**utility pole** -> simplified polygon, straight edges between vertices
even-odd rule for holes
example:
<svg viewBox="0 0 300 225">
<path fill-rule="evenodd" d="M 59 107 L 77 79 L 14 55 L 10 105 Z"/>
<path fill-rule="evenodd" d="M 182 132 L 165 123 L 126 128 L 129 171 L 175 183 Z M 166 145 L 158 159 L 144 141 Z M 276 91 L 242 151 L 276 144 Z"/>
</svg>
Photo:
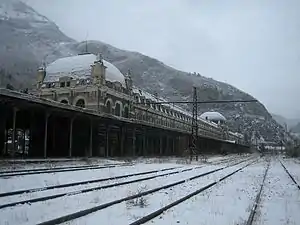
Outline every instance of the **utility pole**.
<svg viewBox="0 0 300 225">
<path fill-rule="evenodd" d="M 195 86 L 193 88 L 193 100 L 192 117 L 192 142 L 190 148 L 190 160 L 192 161 L 193 156 L 194 154 L 196 155 L 196 159 L 198 158 L 197 154 L 198 152 L 197 148 L 198 132 L 198 123 L 197 119 L 198 111 L 197 94 L 197 90 Z"/>
</svg>

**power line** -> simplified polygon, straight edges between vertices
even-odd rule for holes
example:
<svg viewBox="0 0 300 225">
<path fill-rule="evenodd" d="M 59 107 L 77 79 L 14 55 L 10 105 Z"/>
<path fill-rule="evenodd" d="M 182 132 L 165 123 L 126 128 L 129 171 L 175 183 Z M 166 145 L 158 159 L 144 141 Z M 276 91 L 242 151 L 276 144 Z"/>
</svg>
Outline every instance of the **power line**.
<svg viewBox="0 0 300 225">
<path fill-rule="evenodd" d="M 195 101 L 197 102 L 191 101 L 168 101 L 150 102 L 146 102 L 149 104 L 195 104 L 193 103 L 202 104 L 212 104 L 216 103 L 217 104 L 234 103 L 246 103 L 257 102 L 259 101 L 254 99 L 252 100 L 220 100 L 202 101 Z M 139 103 L 134 103 L 137 104 L 145 104 L 145 102 L 137 102 Z"/>
</svg>

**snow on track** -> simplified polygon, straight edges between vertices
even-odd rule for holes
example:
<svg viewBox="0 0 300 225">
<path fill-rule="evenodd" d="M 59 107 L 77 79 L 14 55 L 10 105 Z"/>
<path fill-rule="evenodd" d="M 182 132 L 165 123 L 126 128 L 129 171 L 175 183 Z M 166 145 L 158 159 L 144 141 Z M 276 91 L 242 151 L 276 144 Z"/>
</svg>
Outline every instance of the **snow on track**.
<svg viewBox="0 0 300 225">
<path fill-rule="evenodd" d="M 286 160 L 281 160 L 281 161 L 284 165 L 291 175 L 295 180 L 298 184 L 299 186 L 300 184 L 300 163 L 295 162 L 295 160 L 289 159 L 284 159 Z"/>
<path fill-rule="evenodd" d="M 80 159 L 72 158 L 63 158 L 59 159 L 36 159 L 16 160 L 18 159 L 12 160 L 0 160 L 0 171 L 4 172 L 6 171 L 15 172 L 13 171 L 28 169 L 26 170 L 35 169 L 53 169 L 59 167 L 63 167 L 67 165 L 70 166 L 85 166 L 94 164 L 98 165 L 109 164 L 124 163 L 124 161 L 119 161 L 100 158 L 88 158 L 90 159 L 83 158 L 85 159 L 79 158 Z"/>
<path fill-rule="evenodd" d="M 268 225 L 276 225 L 287 224 L 296 225 L 300 223 L 300 191 L 285 171 L 278 160 L 273 160 L 270 167 L 263 190 L 260 203 L 258 209 L 257 213 L 254 220 L 254 224 L 261 225 L 259 224 Z"/>
<path fill-rule="evenodd" d="M 187 166 L 183 168 L 173 169 L 172 169 L 165 171 L 154 172 L 152 173 L 141 175 L 137 175 L 129 177 L 113 179 L 111 176 L 111 180 L 99 181 L 100 182 L 91 183 L 80 185 L 73 186 L 62 188 L 58 188 L 40 191 L 34 192 L 30 192 L 23 194 L 4 197 L 0 198 L 1 201 L 0 206 L 0 210 L 2 205 L 14 202 L 19 202 L 24 200 L 28 201 L 31 199 L 43 197 L 47 196 L 52 195 L 62 194 L 72 192 L 79 192 L 82 190 L 86 189 L 102 187 L 107 185 L 118 184 L 124 182 L 128 182 L 136 180 L 155 176 L 159 176 L 171 173 L 180 172 L 184 170 L 192 169 L 196 167 L 194 166 Z M 125 175 L 128 173 L 124 174 Z"/>
<path fill-rule="evenodd" d="M 108 168 L 104 168 L 99 170 L 95 170 L 91 169 L 90 170 L 72 171 L 61 173 L 39 174 L 16 177 L 11 177 L 8 179 L 0 178 L 0 193 L 14 191 L 22 189 L 35 188 L 41 188 L 45 187 L 50 186 L 74 182 L 79 181 L 95 179 L 99 179 L 105 177 L 111 177 L 123 175 L 129 173 L 134 173 L 137 171 L 141 172 L 150 170 L 170 168 L 173 167 L 178 167 L 181 165 L 175 164 L 138 164 L 134 166 L 125 166 Z"/>
<path fill-rule="evenodd" d="M 99 217 L 103 221 L 108 225 L 113 224 L 128 224 L 133 222 L 140 218 L 149 214 L 195 191 L 219 179 L 245 165 L 250 162 L 245 162 L 208 175 L 173 187 L 148 195 L 132 200 L 126 201 L 110 207 L 80 218 L 63 224 L 79 225 L 80 224 L 91 224 L 91 225 L 99 223 Z M 167 219 L 161 224 L 171 224 Z M 174 224 L 178 223 L 176 220 Z M 199 215 L 197 212 L 195 215 Z"/>
<path fill-rule="evenodd" d="M 197 175 L 220 167 L 222 166 L 207 166 L 202 168 L 186 172 L 141 182 L 110 188 L 72 196 L 68 196 L 43 202 L 34 203 L 30 205 L 27 204 L 18 206 L 11 208 L 7 208 L 0 210 L 0 218 L 6 218 L 0 221 L 0 224 L 7 224 L 8 222 L 12 224 L 34 224 L 38 223 L 61 216 L 98 205 L 128 196 L 134 193 L 151 189 L 158 187 Z M 158 165 L 147 165 L 147 166 L 160 167 L 166 167 L 166 165 Z M 141 170 L 139 168 L 135 167 L 136 170 Z"/>
<path fill-rule="evenodd" d="M 245 224 L 243 222 L 249 217 L 249 210 L 253 203 L 263 177 L 263 173 L 265 170 L 266 164 L 264 161 L 259 163 L 250 165 L 227 179 L 219 183 L 215 186 L 166 211 L 165 213 L 145 224 L 199 224 L 203 225 L 218 224 L 222 225 L 225 224 Z"/>
</svg>

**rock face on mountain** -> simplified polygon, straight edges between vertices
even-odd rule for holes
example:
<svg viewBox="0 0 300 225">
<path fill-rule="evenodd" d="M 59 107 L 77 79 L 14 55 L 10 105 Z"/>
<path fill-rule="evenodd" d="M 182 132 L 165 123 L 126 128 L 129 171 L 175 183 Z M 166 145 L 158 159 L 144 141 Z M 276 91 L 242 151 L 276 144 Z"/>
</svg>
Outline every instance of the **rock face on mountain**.
<svg viewBox="0 0 300 225">
<path fill-rule="evenodd" d="M 86 43 L 77 43 L 73 40 L 62 33 L 55 24 L 26 5 L 18 0 L 1 0 L 0 5 L 0 70 L 0 84 L 11 83 L 16 86 L 27 86 L 34 81 L 37 67 L 43 62 L 50 62 L 58 58 L 79 53 L 84 52 L 86 48 Z M 103 58 L 117 66 L 125 74 L 129 68 L 132 72 L 135 85 L 142 88 L 151 93 L 156 93 L 161 97 L 172 100 L 192 100 L 192 89 L 193 85 L 198 86 L 198 95 L 199 100 L 238 100 L 253 99 L 253 97 L 230 85 L 207 78 L 197 73 L 190 73 L 179 71 L 166 65 L 159 61 L 139 53 L 122 50 L 98 41 L 89 41 L 87 44 L 89 51 L 96 54 L 101 53 Z M 276 141 L 286 135 L 283 129 L 272 117 L 261 103 L 231 103 L 227 104 L 203 104 L 199 105 L 199 113 L 211 110 L 218 111 L 226 117 L 231 128 L 249 136 L 263 137 L 265 140 Z M 192 105 L 181 105 L 190 111 Z"/>
<path fill-rule="evenodd" d="M 53 22 L 44 17 L 22 2 L 18 0 L 1 0 L 0 3 L 0 56 L 0 84 L 4 85 L 9 82 L 15 85 L 29 85 L 35 73 L 37 67 L 41 65 L 43 61 L 47 62 L 66 55 L 73 54 L 66 46 L 67 44 L 75 42 L 72 39 L 64 35 Z"/>
</svg>

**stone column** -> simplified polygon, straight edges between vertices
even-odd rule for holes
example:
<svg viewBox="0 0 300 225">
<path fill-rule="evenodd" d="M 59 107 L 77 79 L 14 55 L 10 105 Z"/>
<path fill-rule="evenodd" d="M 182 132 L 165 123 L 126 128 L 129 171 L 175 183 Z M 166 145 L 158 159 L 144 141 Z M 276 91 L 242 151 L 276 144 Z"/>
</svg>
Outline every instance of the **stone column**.
<svg viewBox="0 0 300 225">
<path fill-rule="evenodd" d="M 170 151 L 170 148 L 169 137 L 170 136 L 166 135 L 166 149 L 165 154 L 168 155 L 169 155 Z"/>
<path fill-rule="evenodd" d="M 160 133 L 160 140 L 159 138 L 160 148 L 160 155 L 164 154 L 163 153 L 163 137 Z"/>
<path fill-rule="evenodd" d="M 89 136 L 90 134 L 89 145 L 89 157 L 92 157 L 93 155 L 93 121 L 94 120 L 90 119 L 90 131 Z"/>
<path fill-rule="evenodd" d="M 136 128 L 134 127 L 132 131 L 132 156 L 135 156 L 136 154 Z"/>
<path fill-rule="evenodd" d="M 106 124 L 106 131 L 105 135 L 106 133 L 105 142 L 105 157 L 109 157 L 109 138 L 110 134 L 109 136 L 110 128 L 108 124 Z"/>
<path fill-rule="evenodd" d="M 73 117 L 71 118 L 70 119 L 70 125 L 69 140 L 69 157 L 72 157 L 72 153 L 73 139 L 73 123 L 75 118 Z"/>
<path fill-rule="evenodd" d="M 44 135 L 44 146 L 43 157 L 46 158 L 47 156 L 47 149 L 48 133 L 48 121 L 50 114 L 47 112 L 46 111 L 45 120 Z"/>
<path fill-rule="evenodd" d="M 151 138 L 152 140 L 151 136 L 148 136 L 146 140 L 147 146 L 148 155 L 153 155 L 153 150 L 152 143 Z"/>
<path fill-rule="evenodd" d="M 26 126 L 24 126 L 23 131 L 23 141 L 22 154 L 24 158 L 26 146 Z"/>
<path fill-rule="evenodd" d="M 172 155 L 175 155 L 175 149 L 176 141 L 176 137 L 175 134 L 172 138 Z"/>
<path fill-rule="evenodd" d="M 5 151 L 6 134 L 6 113 L 4 112 L 3 111 L 0 115 L 0 156 L 4 155 Z"/>
<path fill-rule="evenodd" d="M 29 127 L 30 125 L 29 130 L 29 156 L 32 156 L 34 153 L 34 147 L 33 143 L 34 141 L 33 137 L 34 129 L 34 114 L 31 110 L 30 115 L 30 123 Z"/>
<path fill-rule="evenodd" d="M 143 156 L 146 156 L 147 154 L 147 145 L 146 147 L 147 143 L 146 144 L 147 140 L 147 131 L 145 127 L 144 130 L 144 131 L 142 135 L 143 135 Z"/>
<path fill-rule="evenodd" d="M 13 110 L 13 119 L 12 134 L 12 155 L 14 158 L 15 154 L 16 146 L 15 142 L 16 138 L 16 127 L 17 113 L 18 109 L 14 107 Z"/>
<path fill-rule="evenodd" d="M 54 118 L 53 123 L 53 127 L 52 134 L 53 138 L 52 143 L 52 150 L 55 151 L 56 149 L 56 122 Z"/>
<path fill-rule="evenodd" d="M 125 127 L 122 126 L 120 129 L 120 134 L 121 132 L 120 137 L 120 153 L 123 158 L 124 155 L 124 146 L 125 134 L 124 129 L 125 131 Z"/>
</svg>

